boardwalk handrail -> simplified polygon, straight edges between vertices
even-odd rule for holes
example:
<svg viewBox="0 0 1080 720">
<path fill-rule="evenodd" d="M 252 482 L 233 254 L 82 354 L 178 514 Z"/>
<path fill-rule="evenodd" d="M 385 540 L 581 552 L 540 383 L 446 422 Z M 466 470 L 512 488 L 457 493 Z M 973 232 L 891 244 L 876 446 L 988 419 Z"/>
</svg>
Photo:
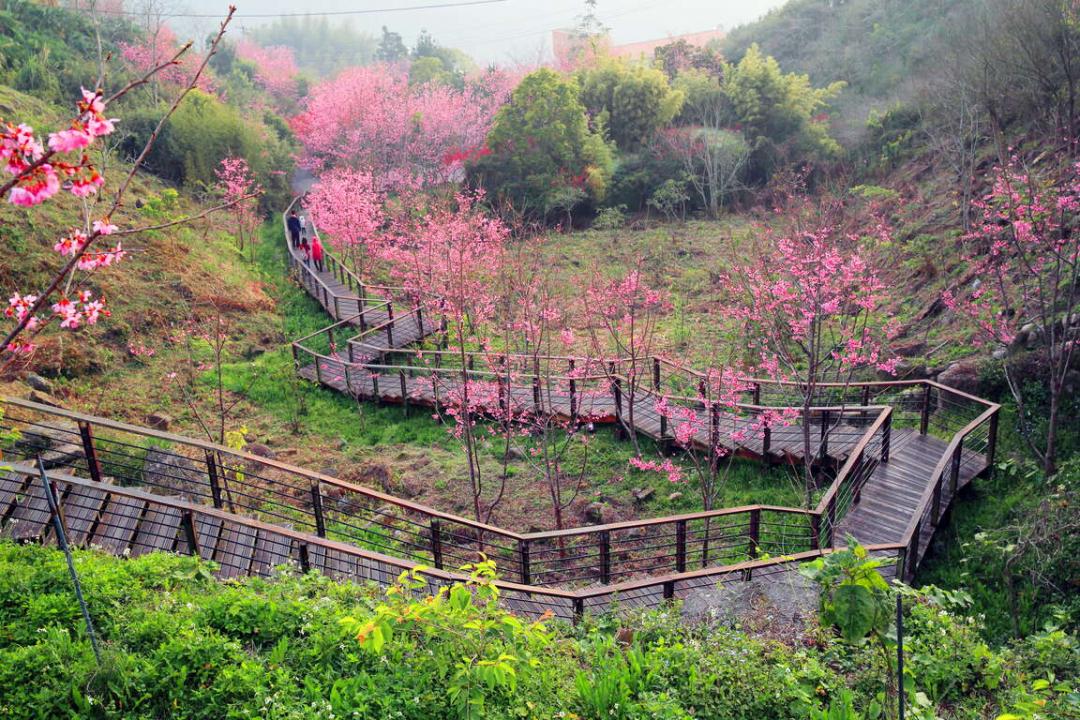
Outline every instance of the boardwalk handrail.
<svg viewBox="0 0 1080 720">
<path fill-rule="evenodd" d="M 427 579 L 429 593 L 448 584 L 468 581 L 464 574 L 419 564 L 345 543 L 177 498 L 149 493 L 137 488 L 107 484 L 52 470 L 48 472 L 50 480 L 63 487 L 61 496 L 76 488 L 135 500 L 155 509 L 168 508 L 179 514 L 182 520 L 168 546 L 180 548 L 183 525 L 194 531 L 199 518 L 211 518 L 221 523 L 219 534 L 239 526 L 272 538 L 276 544 L 289 548 L 286 556 L 305 571 L 313 569 L 330 570 L 330 552 L 354 559 L 354 579 L 370 579 L 383 585 L 390 585 L 401 572 L 414 571 Z M 501 579 L 494 580 L 501 591 L 501 601 L 514 610 L 535 616 L 548 609 L 555 617 L 576 622 L 587 609 L 604 608 L 621 599 L 633 597 L 639 607 L 655 607 L 690 590 L 715 584 L 715 580 L 732 577 L 747 582 L 757 573 L 767 573 L 831 553 L 833 548 L 822 548 L 769 559 L 743 561 L 720 566 L 679 572 L 577 590 L 528 585 Z M 870 553 L 904 553 L 904 547 L 896 544 L 879 544 L 866 547 Z M 32 480 L 37 478 L 37 469 L 15 463 L 8 471 Z M 253 562 L 246 565 L 245 574 L 268 574 L 274 568 L 258 566 Z M 187 552 L 195 555 L 201 549 L 188 543 Z M 314 553 L 312 548 L 321 548 L 323 553 Z M 207 553 L 213 560 L 214 548 Z M 22 491 L 27 496 L 34 491 Z"/>
<path fill-rule="evenodd" d="M 946 470 L 949 470 L 950 500 L 955 497 L 963 455 L 964 441 L 980 428 L 987 424 L 987 439 L 989 445 L 985 454 L 986 467 L 992 470 L 995 460 L 996 432 L 1000 414 L 1000 405 L 983 401 L 955 390 L 960 395 L 989 405 L 982 413 L 953 436 L 931 474 L 929 483 L 922 494 L 910 521 L 904 533 L 902 542 L 905 548 L 905 557 L 910 559 L 909 564 L 898 571 L 898 577 L 905 580 L 913 579 L 920 556 L 920 543 L 923 526 L 927 523 L 936 528 L 943 512 L 942 501 Z"/>
</svg>

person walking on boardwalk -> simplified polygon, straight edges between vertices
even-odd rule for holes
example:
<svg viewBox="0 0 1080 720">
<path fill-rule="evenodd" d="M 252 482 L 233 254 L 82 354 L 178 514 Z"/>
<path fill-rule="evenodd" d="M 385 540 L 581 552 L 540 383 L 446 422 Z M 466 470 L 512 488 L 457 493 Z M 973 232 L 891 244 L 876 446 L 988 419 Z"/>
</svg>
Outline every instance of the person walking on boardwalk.
<svg viewBox="0 0 1080 720">
<path fill-rule="evenodd" d="M 310 267 L 311 265 L 311 249 L 309 244 L 307 238 L 302 236 L 300 240 L 300 244 L 299 246 L 304 264 Z"/>
<path fill-rule="evenodd" d="M 324 272 L 324 266 L 323 261 L 324 255 L 324 251 L 322 243 L 317 235 L 313 235 L 311 242 L 311 256 L 315 266 L 319 272 Z"/>
<path fill-rule="evenodd" d="M 294 248 L 300 246 L 302 226 L 301 222 L 295 210 L 293 210 L 287 220 L 287 228 Z"/>
</svg>

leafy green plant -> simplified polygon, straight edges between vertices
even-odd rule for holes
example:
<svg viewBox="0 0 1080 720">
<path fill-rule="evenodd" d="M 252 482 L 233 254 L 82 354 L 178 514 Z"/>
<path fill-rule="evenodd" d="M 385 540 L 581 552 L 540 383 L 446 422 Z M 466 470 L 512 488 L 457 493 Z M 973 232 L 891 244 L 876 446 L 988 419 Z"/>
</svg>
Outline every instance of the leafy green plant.
<svg viewBox="0 0 1080 720">
<path fill-rule="evenodd" d="M 870 636 L 883 642 L 891 625 L 891 598 L 888 585 L 879 573 L 879 569 L 892 563 L 891 559 L 871 559 L 865 549 L 849 537 L 847 549 L 830 553 L 802 566 L 800 573 L 817 583 L 821 589 L 820 610 L 822 623 L 836 627 L 847 642 L 858 645 Z"/>
<path fill-rule="evenodd" d="M 394 586 L 386 591 L 386 602 L 378 604 L 373 615 L 365 620 L 346 618 L 341 622 L 355 634 L 361 647 L 371 653 L 395 659 L 415 648 L 426 646 L 445 660 L 449 674 L 447 692 L 457 717 L 469 720 L 484 718 L 491 702 L 496 698 L 506 701 L 516 689 L 520 676 L 530 673 L 540 665 L 540 653 L 550 640 L 543 622 L 527 623 L 498 606 L 500 590 L 494 583 L 496 575 L 494 562 L 485 559 L 475 564 L 464 566 L 462 570 L 469 573 L 469 581 L 441 588 L 436 595 L 417 601 L 411 595 L 429 587 L 421 567 L 402 573 Z"/>
</svg>

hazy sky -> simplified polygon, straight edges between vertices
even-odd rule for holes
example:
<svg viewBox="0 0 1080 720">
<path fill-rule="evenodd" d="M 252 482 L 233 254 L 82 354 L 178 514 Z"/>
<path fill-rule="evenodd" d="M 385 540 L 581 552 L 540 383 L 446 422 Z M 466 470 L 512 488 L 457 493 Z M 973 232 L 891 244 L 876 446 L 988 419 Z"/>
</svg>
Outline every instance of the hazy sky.
<svg viewBox="0 0 1080 720">
<path fill-rule="evenodd" d="M 539 52 L 550 48 L 550 30 L 574 26 L 584 7 L 584 0 L 506 0 L 490 4 L 467 7 L 415 10 L 350 16 L 346 19 L 355 28 L 378 34 L 382 25 L 401 33 L 409 46 L 420 29 L 427 29 L 441 43 L 462 49 L 481 62 L 493 61 L 534 60 Z M 598 16 L 611 31 L 614 42 L 632 42 L 721 27 L 728 28 L 754 19 L 768 10 L 783 4 L 785 0 L 598 0 Z M 237 26 L 251 26 L 267 21 L 241 17 L 244 13 L 327 12 L 427 5 L 448 0 L 242 0 L 235 0 L 238 10 Z M 228 3 L 223 0 L 175 0 L 176 12 L 214 13 L 222 11 Z"/>
</svg>

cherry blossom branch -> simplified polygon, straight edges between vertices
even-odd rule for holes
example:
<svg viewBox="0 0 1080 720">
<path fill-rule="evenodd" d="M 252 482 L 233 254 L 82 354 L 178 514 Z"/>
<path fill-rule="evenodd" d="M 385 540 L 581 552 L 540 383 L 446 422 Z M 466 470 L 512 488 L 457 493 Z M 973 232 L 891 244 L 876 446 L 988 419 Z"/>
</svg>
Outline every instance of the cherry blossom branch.
<svg viewBox="0 0 1080 720">
<path fill-rule="evenodd" d="M 178 95 L 168 110 L 161 118 L 122 184 L 115 193 L 113 202 L 106 216 L 111 216 L 120 206 L 124 195 L 135 175 L 152 148 L 165 124 L 184 99 L 196 86 L 209 61 L 216 53 L 228 25 L 236 11 L 236 7 L 230 4 L 227 16 L 221 23 L 217 34 L 211 44 L 207 54 L 187 85 Z M 58 289 L 96 240 L 103 235 L 102 229 L 98 228 L 92 231 L 84 244 L 73 252 L 71 258 L 56 275 L 47 287 L 17 321 L 15 326 L 0 343 L 0 349 L 10 347 L 52 295 Z M 110 101 L 119 97 L 130 88 L 130 84 L 126 88 L 111 96 Z M 153 71 L 172 64 L 171 60 Z M 5 187 L 11 187 L 15 182 L 10 182 Z"/>
<path fill-rule="evenodd" d="M 103 101 L 105 107 L 122 97 L 128 92 L 136 87 L 148 83 L 153 76 L 165 68 L 178 64 L 180 58 L 191 46 L 190 40 L 174 55 L 172 59 L 153 68 L 141 78 L 130 83 Z M 21 180 L 46 164 L 59 153 L 51 148 L 43 153 L 38 159 L 28 164 L 25 169 L 10 180 L 0 185 L 0 196 L 4 196 Z"/>
</svg>

